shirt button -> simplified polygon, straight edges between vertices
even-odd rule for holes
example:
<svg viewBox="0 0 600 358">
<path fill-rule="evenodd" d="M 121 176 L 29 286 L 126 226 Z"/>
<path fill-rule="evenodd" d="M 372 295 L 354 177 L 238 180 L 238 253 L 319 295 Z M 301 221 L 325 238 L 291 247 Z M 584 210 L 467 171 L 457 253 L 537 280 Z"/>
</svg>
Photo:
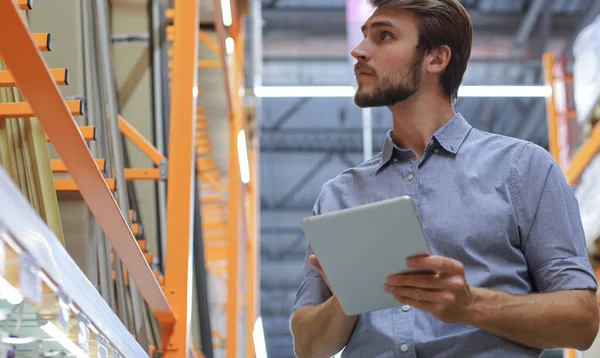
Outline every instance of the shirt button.
<svg viewBox="0 0 600 358">
<path fill-rule="evenodd" d="M 396 159 L 395 157 L 393 160 L 394 163 L 397 163 L 398 161 L 397 157 Z"/>
<path fill-rule="evenodd" d="M 403 352 L 407 352 L 409 348 L 407 344 L 402 344 L 400 347 L 401 351 Z"/>
<path fill-rule="evenodd" d="M 406 312 L 410 310 L 410 306 L 408 305 L 403 305 L 402 308 L 403 311 Z"/>
<path fill-rule="evenodd" d="M 414 174 L 412 173 L 410 173 L 407 178 L 408 178 L 409 181 L 412 181 L 414 178 Z"/>
<path fill-rule="evenodd" d="M 439 149 L 435 149 L 434 152 L 436 154 L 440 153 L 439 152 Z"/>
</svg>

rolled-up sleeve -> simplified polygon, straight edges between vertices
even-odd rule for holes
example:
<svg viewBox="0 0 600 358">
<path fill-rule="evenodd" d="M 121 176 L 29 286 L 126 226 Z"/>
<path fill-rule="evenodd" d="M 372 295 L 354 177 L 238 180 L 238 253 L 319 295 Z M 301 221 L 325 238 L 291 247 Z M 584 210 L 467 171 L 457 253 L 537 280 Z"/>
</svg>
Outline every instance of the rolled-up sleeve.
<svg viewBox="0 0 600 358">
<path fill-rule="evenodd" d="M 521 247 L 533 278 L 537 291 L 544 292 L 578 289 L 597 290 L 597 283 L 587 254 L 585 237 L 579 211 L 578 203 L 561 170 L 547 151 L 529 142 L 524 148 L 516 163 L 511 185 L 513 192 L 513 199 L 521 240 Z"/>
<path fill-rule="evenodd" d="M 312 266 L 308 261 L 309 256 L 313 254 L 312 247 L 308 243 L 307 247 L 302 274 L 302 281 L 297 291 L 293 306 L 292 313 L 297 311 L 299 308 L 307 306 L 320 304 L 324 302 L 332 296 L 332 293 L 329 289 L 322 276 Z M 320 205 L 323 189 L 313 208 L 313 215 L 320 215 L 321 211 Z"/>
</svg>

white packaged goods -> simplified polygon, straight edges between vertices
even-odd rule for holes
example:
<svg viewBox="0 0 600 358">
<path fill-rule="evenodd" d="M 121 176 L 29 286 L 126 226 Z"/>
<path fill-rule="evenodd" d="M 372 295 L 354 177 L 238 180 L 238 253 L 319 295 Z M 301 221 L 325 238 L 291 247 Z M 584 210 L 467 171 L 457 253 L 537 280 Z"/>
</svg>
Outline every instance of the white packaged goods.
<svg viewBox="0 0 600 358">
<path fill-rule="evenodd" d="M 595 240 L 600 237 L 600 210 L 597 209 L 600 207 L 600 185 L 598 185 L 600 177 L 600 156 L 596 156 L 591 162 L 582 175 L 580 183 L 575 190 L 575 193 L 579 204 L 582 221 L 587 242 L 588 251 L 592 253 L 596 251 Z"/>
<path fill-rule="evenodd" d="M 583 29 L 577 36 L 573 48 L 574 59 L 575 58 L 573 71 L 574 77 L 574 96 L 577 113 L 577 122 L 582 123 L 587 122 L 596 104 L 600 98 L 600 15 L 594 21 Z"/>
</svg>

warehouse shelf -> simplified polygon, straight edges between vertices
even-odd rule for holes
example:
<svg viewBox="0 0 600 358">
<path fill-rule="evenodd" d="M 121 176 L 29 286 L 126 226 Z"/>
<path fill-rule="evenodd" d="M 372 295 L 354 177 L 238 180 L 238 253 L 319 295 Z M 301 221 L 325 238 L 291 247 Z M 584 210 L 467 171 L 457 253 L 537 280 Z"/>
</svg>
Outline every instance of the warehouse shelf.
<svg viewBox="0 0 600 358">
<path fill-rule="evenodd" d="M 243 97 L 243 14 L 237 10 L 240 2 L 231 5 L 233 24 L 224 27 L 219 5 L 214 7 L 216 41 L 199 30 L 199 11 L 190 11 L 191 6 L 200 9 L 209 1 L 174 0 L 174 8 L 161 15 L 170 19 L 169 26 L 157 21 L 170 45 L 159 44 L 159 50 L 170 46 L 167 56 L 170 85 L 157 77 L 154 85 L 168 87 L 167 97 L 156 97 L 166 109 L 164 142 L 153 145 L 122 114 L 112 83 L 103 79 L 112 78 L 109 33 L 104 25 L 107 18 L 104 0 L 81 3 L 85 94 L 65 99 L 57 87 L 70 84 L 72 75 L 67 69 L 47 67 L 41 53 L 52 50 L 52 34 L 30 32 L 20 10 L 35 10 L 34 2 L 25 0 L 0 0 L 0 57 L 6 66 L 0 73 L 0 87 L 17 87 L 26 102 L 0 103 L 0 118 L 35 118 L 42 126 L 48 142 L 61 159 L 51 159 L 47 166 L 56 192 L 79 193 L 92 214 L 88 236 L 93 258 L 89 272 L 83 272 L 23 196 L 0 208 L 0 225 L 5 233 L 2 247 L 9 253 L 7 281 L 25 300 L 22 306 L 6 305 L 10 312 L 24 310 L 19 316 L 36 322 L 23 328 L 26 335 L 45 337 L 43 327 L 50 328 L 64 344 L 43 341 L 45 350 L 64 350 L 76 356 L 105 356 L 102 347 L 111 347 L 114 356 L 137 357 L 159 354 L 165 357 L 203 357 L 203 352 L 190 337 L 191 282 L 193 265 L 206 262 L 206 269 L 216 274 L 226 274 L 226 331 L 211 330 L 215 343 L 222 342 L 228 357 L 253 356 L 252 335 L 257 309 L 257 256 L 255 207 L 258 185 L 255 181 L 257 154 L 251 144 Z M 225 149 L 229 151 L 227 174 L 219 172 L 211 155 L 213 147 L 224 144 L 213 141 L 208 131 L 207 117 L 196 101 L 203 90 L 197 83 L 203 71 L 221 71 L 224 79 L 219 89 L 226 99 L 229 143 Z M 154 181 L 162 188 L 163 214 L 156 213 L 165 230 L 157 246 L 164 245 L 162 253 L 150 253 L 139 218 L 131 181 Z M 38 269 L 43 293 L 42 305 L 33 301 L 21 289 L 19 262 L 10 257 L 32 257 L 30 266 Z M 133 168 L 127 164 L 125 140 L 134 145 L 150 161 L 149 167 Z M 10 198 L 19 196 L 19 189 L 0 168 L 0 196 Z M 61 326 L 59 296 L 69 300 L 72 314 L 67 326 Z M 200 58 L 199 46 L 209 49 L 217 59 Z M 212 347 L 211 338 L 202 339 L 202 348 Z M 78 333 L 90 336 L 85 344 L 77 340 Z M 207 245 L 205 250 L 196 246 L 199 237 Z M 226 42 L 234 39 L 235 47 L 226 51 Z M 146 338 L 147 323 L 155 338 Z M 14 215 L 24 215 L 13 225 Z M 206 320 L 211 313 L 200 309 Z M 90 331 L 77 332 L 80 325 Z M 244 328 L 238 318 L 244 315 Z M 243 340 L 238 339 L 238 331 L 245 336 Z M 46 305 L 46 299 L 57 301 Z M 219 263 L 226 263 L 222 272 Z"/>
<path fill-rule="evenodd" d="M 32 337 L 45 340 L 39 342 L 45 351 L 58 350 L 71 354 L 79 352 L 78 356 L 87 356 L 81 346 L 89 346 L 89 354 L 97 354 L 99 343 L 116 358 L 116 353 L 124 357 L 143 357 L 148 356 L 110 308 L 51 231 L 33 209 L 2 168 L 0 166 L 0 196 L 7 205 L 0 205 L 0 279 L 3 286 L 0 294 L 6 300 L 0 300 L 0 309 L 4 315 L 6 310 L 23 302 L 28 306 L 25 310 L 34 320 L 23 325 L 27 328 L 25 332 L 18 332 L 21 338 Z M 68 338 L 84 334 L 85 343 L 81 338 L 74 339 Z M 33 342 L 22 346 L 30 349 Z M 85 325 L 82 329 L 80 322 Z"/>
</svg>

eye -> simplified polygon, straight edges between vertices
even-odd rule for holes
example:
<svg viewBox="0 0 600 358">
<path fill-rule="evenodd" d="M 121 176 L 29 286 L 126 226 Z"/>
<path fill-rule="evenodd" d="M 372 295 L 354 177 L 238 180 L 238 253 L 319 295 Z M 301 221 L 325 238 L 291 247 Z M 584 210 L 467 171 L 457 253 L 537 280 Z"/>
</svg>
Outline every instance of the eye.
<svg viewBox="0 0 600 358">
<path fill-rule="evenodd" d="M 388 40 L 392 38 L 392 34 L 390 32 L 384 31 L 380 33 L 380 40 L 383 41 Z"/>
</svg>

